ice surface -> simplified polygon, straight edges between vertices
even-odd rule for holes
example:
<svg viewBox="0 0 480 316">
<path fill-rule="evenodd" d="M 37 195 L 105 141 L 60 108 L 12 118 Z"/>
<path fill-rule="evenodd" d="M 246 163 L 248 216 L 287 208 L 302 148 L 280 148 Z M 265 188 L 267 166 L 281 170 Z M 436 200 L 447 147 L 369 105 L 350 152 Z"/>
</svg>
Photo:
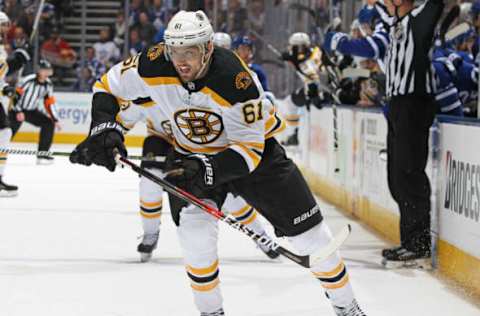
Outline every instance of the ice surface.
<svg viewBox="0 0 480 316">
<path fill-rule="evenodd" d="M 194 306 L 173 223 L 168 213 L 164 214 L 159 246 L 151 263 L 141 264 L 136 249 L 141 229 L 138 208 L 137 177 L 131 170 L 122 170 L 112 173 L 100 168 L 72 165 L 64 158 L 57 158 L 55 164 L 50 166 L 36 166 L 34 157 L 10 155 L 5 180 L 20 186 L 19 197 L 0 199 L 0 316 L 185 316 L 198 315 Z M 219 245 L 221 262 L 221 284 L 224 294 L 226 314 L 230 316 L 308 316 L 333 315 L 330 305 L 317 281 L 307 271 L 290 262 L 272 263 L 245 236 L 221 223 L 221 233 Z M 353 231 L 342 252 L 347 263 L 358 300 L 369 316 L 445 316 L 456 315 L 469 316 L 480 315 L 480 309 L 472 305 L 428 273 L 415 270 L 386 270 L 381 267 L 379 253 L 384 243 L 351 219 L 346 218 L 324 202 L 320 204 L 334 233 L 347 222 L 353 223 Z M 65 150 L 70 147 L 56 146 L 54 150 Z M 32 145 L 13 145 L 17 146 L 36 148 Z"/>
</svg>

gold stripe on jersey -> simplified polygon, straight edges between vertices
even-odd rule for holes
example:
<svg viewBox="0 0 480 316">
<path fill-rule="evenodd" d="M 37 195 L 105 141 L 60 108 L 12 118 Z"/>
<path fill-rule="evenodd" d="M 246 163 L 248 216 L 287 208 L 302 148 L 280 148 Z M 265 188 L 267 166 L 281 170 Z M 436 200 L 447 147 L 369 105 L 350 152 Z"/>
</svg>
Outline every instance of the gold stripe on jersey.
<svg viewBox="0 0 480 316">
<path fill-rule="evenodd" d="M 232 105 L 226 100 L 214 91 L 209 88 L 205 86 L 199 91 L 211 97 L 215 102 L 221 106 L 226 107 L 231 107 Z"/>
<path fill-rule="evenodd" d="M 192 283 L 191 286 L 194 290 L 202 292 L 205 292 L 210 291 L 217 287 L 219 285 L 220 281 L 217 277 L 214 281 L 208 284 L 204 285 L 200 285 Z"/>
<path fill-rule="evenodd" d="M 256 153 L 252 150 L 245 146 L 239 143 L 237 143 L 231 146 L 230 147 L 230 148 L 240 154 L 244 159 L 247 165 L 250 172 L 251 172 L 257 167 L 260 162 L 261 158 L 261 156 Z"/>
<path fill-rule="evenodd" d="M 0 65 L 0 78 L 2 78 L 3 79 L 7 73 L 9 68 L 8 65 L 9 64 L 5 61 L 3 61 Z"/>
<path fill-rule="evenodd" d="M 160 85 L 181 85 L 179 78 L 175 77 L 141 77 L 144 81 L 146 83 L 151 86 Z"/>
<path fill-rule="evenodd" d="M 112 94 L 112 92 L 109 85 L 108 80 L 107 74 L 105 74 L 101 77 L 100 82 L 102 83 L 103 87 L 108 93 Z"/>
<path fill-rule="evenodd" d="M 153 101 L 150 101 L 140 104 L 139 105 L 146 108 L 152 107 L 156 105 L 157 104 Z"/>
<path fill-rule="evenodd" d="M 282 132 L 286 128 L 286 124 L 285 120 L 282 119 L 276 116 L 276 117 L 278 124 L 274 125 L 277 127 L 275 127 L 265 135 L 265 139 L 268 139 Z"/>
<path fill-rule="evenodd" d="M 189 265 L 186 266 L 186 270 L 192 274 L 198 276 L 203 276 L 208 275 L 213 273 L 217 270 L 219 263 L 218 258 L 213 264 L 207 267 L 203 268 L 196 268 Z"/>
</svg>

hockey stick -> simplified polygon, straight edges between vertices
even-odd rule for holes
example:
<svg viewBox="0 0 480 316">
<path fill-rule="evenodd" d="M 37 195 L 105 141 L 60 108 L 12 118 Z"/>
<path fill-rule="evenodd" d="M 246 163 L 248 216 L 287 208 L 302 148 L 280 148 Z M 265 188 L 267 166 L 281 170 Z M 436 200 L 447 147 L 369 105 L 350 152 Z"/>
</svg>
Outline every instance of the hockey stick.
<svg viewBox="0 0 480 316">
<path fill-rule="evenodd" d="M 37 10 L 32 28 L 32 32 L 31 32 L 28 44 L 32 46 L 33 41 L 38 32 L 38 27 L 43 9 L 45 1 L 46 0 L 40 0 L 39 6 Z M 24 67 L 22 67 L 18 72 L 18 77 L 17 75 L 18 80 L 20 80 L 23 74 Z"/>
<path fill-rule="evenodd" d="M 69 152 L 47 151 L 40 151 L 24 149 L 12 148 L 0 148 L 0 153 L 5 154 L 19 155 L 42 156 L 46 156 L 53 157 L 51 156 L 69 157 L 71 153 Z M 166 157 L 146 157 L 134 155 L 129 155 L 128 158 L 133 160 L 150 161 L 165 162 Z"/>
<path fill-rule="evenodd" d="M 304 256 L 298 255 L 281 246 L 266 235 L 260 235 L 235 219 L 232 215 L 227 215 L 220 210 L 206 203 L 193 195 L 144 169 L 125 158 L 117 154 L 116 159 L 117 163 L 131 169 L 136 173 L 146 178 L 159 185 L 166 191 L 189 203 L 194 205 L 237 230 L 240 231 L 255 241 L 260 243 L 266 246 L 305 268 L 309 268 L 331 256 L 342 245 L 349 235 L 351 231 L 351 225 L 345 226 L 330 242 L 327 246 L 322 248 L 315 253 L 309 256 Z"/>
<path fill-rule="evenodd" d="M 460 6 L 458 5 L 454 5 L 442 21 L 439 31 L 439 37 L 443 47 L 445 44 L 445 36 L 448 31 L 450 27 L 458 16 L 460 15 Z"/>
</svg>

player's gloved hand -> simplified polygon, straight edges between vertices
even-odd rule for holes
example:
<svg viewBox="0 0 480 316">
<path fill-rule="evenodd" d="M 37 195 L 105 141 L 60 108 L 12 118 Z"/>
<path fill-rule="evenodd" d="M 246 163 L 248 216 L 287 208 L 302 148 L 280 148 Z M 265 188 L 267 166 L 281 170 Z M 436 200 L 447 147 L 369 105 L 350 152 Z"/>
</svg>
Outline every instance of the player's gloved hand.
<svg viewBox="0 0 480 316">
<path fill-rule="evenodd" d="M 167 167 L 167 173 L 166 180 L 179 187 L 196 196 L 201 196 L 204 192 L 212 189 L 215 185 L 215 163 L 211 156 L 200 154 L 194 154 L 175 160 Z"/>
<path fill-rule="evenodd" d="M 117 122 L 105 122 L 94 126 L 91 130 L 88 138 L 78 145 L 70 155 L 70 162 L 81 164 L 88 166 L 94 164 L 106 167 L 109 170 L 113 172 L 116 166 L 115 155 L 118 153 L 123 156 L 127 156 L 127 151 L 124 144 L 124 138 L 122 133 L 123 129 Z"/>
<path fill-rule="evenodd" d="M 293 104 L 298 107 L 302 107 L 307 105 L 308 101 L 305 92 L 304 88 L 299 88 L 291 94 L 291 99 Z"/>
</svg>

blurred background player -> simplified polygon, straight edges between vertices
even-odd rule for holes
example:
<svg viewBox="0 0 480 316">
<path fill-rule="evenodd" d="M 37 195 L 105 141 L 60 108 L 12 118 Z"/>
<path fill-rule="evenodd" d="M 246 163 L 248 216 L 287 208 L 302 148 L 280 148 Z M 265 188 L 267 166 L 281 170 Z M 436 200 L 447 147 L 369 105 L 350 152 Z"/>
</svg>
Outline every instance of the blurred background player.
<svg viewBox="0 0 480 316">
<path fill-rule="evenodd" d="M 232 41 L 231 36 L 227 33 L 220 32 L 216 32 L 214 35 L 213 40 L 213 44 L 216 46 L 225 48 L 230 50 L 232 46 Z"/>
<path fill-rule="evenodd" d="M 140 165 L 159 177 L 164 177 L 165 163 L 166 158 L 173 150 L 172 145 L 174 141 L 170 123 L 161 111 L 159 106 L 153 104 L 151 98 L 134 101 L 116 116 L 116 121 L 121 124 L 126 133 L 138 122 L 146 122 L 148 135 L 143 142 L 142 156 L 146 159 Z M 139 185 L 140 207 L 140 213 L 143 231 L 143 238 L 137 249 L 143 262 L 149 261 L 158 243 L 163 205 L 163 189 L 157 184 L 142 176 Z M 267 234 L 257 212 L 240 197 L 235 197 L 229 192 L 222 208 L 227 214 L 231 214 L 240 222 L 261 235 Z M 257 242 L 257 246 L 270 258 L 274 259 L 279 256 L 276 252 Z M 143 108 L 146 104 L 151 105 Z"/>
<path fill-rule="evenodd" d="M 28 52 L 22 48 L 16 49 L 9 57 L 6 53 L 4 43 L 6 36 L 6 34 L 10 26 L 10 21 L 8 17 L 5 13 L 0 11 L 0 35 L 1 39 L 0 50 L 0 90 L 3 96 L 11 98 L 17 98 L 18 96 L 17 91 L 14 86 L 8 85 L 5 81 L 5 77 L 23 67 L 30 59 Z M 5 111 L 4 105 L 0 103 L 0 148 L 8 148 L 12 134 L 9 121 Z M 7 159 L 7 155 L 0 153 L 0 197 L 5 196 L 15 196 L 18 192 L 18 186 L 6 184 L 3 180 L 4 173 Z"/>
<path fill-rule="evenodd" d="M 322 64 L 322 53 L 319 48 L 311 44 L 310 36 L 302 32 L 296 32 L 289 37 L 287 51 L 282 54 L 283 60 L 292 64 L 303 83 L 303 86 L 291 93 L 284 101 L 284 117 L 287 122 L 287 132 L 289 135 L 286 141 L 282 142 L 283 145 L 292 146 L 298 145 L 298 127 L 302 112 L 302 107 L 312 105 L 321 108 L 326 95 L 319 91 L 318 86 L 320 79 L 320 68 Z"/>
<path fill-rule="evenodd" d="M 53 84 L 49 78 L 53 73 L 51 64 L 45 60 L 40 60 L 37 72 L 27 76 L 22 79 L 20 85 L 22 91 L 22 95 L 9 111 L 9 117 L 12 130 L 13 136 L 17 133 L 23 122 L 27 122 L 35 126 L 40 127 L 40 137 L 38 147 L 38 151 L 48 151 L 52 144 L 55 128 L 60 129 L 55 103 L 55 99 L 53 95 Z M 39 155 L 37 158 L 37 164 L 49 164 L 53 163 L 53 157 L 49 156 Z"/>
<path fill-rule="evenodd" d="M 253 45 L 254 45 L 253 41 L 247 36 L 238 36 L 233 40 L 232 44 L 232 48 L 235 52 L 243 61 L 257 76 L 261 84 L 264 91 L 269 91 L 268 80 L 266 73 L 262 66 L 253 62 L 254 54 L 254 49 Z"/>
</svg>

